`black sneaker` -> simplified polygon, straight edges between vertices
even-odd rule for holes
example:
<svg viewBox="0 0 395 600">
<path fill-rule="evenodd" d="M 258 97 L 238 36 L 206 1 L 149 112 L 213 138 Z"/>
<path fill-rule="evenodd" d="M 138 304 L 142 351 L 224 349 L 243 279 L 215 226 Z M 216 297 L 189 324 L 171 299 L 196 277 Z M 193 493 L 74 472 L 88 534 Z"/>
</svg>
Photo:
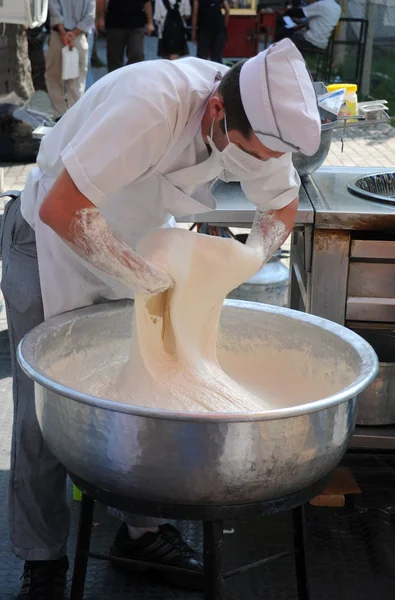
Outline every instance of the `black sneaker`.
<svg viewBox="0 0 395 600">
<path fill-rule="evenodd" d="M 17 600 L 64 600 L 65 596 L 66 580 L 66 574 L 70 564 L 66 556 L 58 560 L 50 561 L 25 561 L 24 570 L 22 577 L 23 581 Z"/>
<path fill-rule="evenodd" d="M 177 567 L 186 571 L 176 571 L 156 570 L 156 572 L 170 582 L 181 586 L 201 589 L 203 585 L 203 561 L 201 555 L 191 548 L 182 538 L 180 533 L 171 524 L 161 525 L 158 533 L 148 532 L 136 540 L 131 539 L 128 534 L 127 526 L 124 522 L 119 529 L 110 551 L 110 557 L 129 559 L 142 562 Z M 113 566 L 134 571 L 152 570 L 148 565 L 134 563 L 130 564 L 114 562 Z"/>
</svg>

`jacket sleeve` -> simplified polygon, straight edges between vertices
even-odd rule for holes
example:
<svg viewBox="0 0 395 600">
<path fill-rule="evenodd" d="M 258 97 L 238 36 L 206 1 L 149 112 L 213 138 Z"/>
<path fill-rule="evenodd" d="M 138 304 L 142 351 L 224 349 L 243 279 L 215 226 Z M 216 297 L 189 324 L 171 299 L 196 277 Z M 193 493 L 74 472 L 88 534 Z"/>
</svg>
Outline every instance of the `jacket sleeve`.
<svg viewBox="0 0 395 600">
<path fill-rule="evenodd" d="M 61 5 L 60 0 L 49 0 L 49 9 L 50 21 L 51 27 L 55 27 L 57 25 L 63 24 L 63 18 Z"/>
<path fill-rule="evenodd" d="M 84 5 L 84 9 L 82 19 L 77 23 L 76 27 L 85 33 L 89 33 L 93 26 L 95 21 L 96 9 L 96 0 L 85 0 Z"/>
<path fill-rule="evenodd" d="M 108 98 L 96 107 L 75 136 L 62 152 L 61 157 L 64 165 L 80 192 L 99 208 L 105 204 L 127 186 L 141 177 L 152 167 L 156 165 L 166 151 L 171 139 L 169 121 L 163 111 L 146 98 L 137 94 L 123 96 L 110 94 Z"/>
<path fill-rule="evenodd" d="M 292 153 L 287 153 L 276 159 L 271 159 L 265 163 L 260 177 L 241 182 L 241 186 L 245 194 L 250 201 L 256 205 L 258 209 L 264 212 L 282 209 L 296 199 L 299 193 L 300 183 L 300 179 L 298 174 L 292 163 Z"/>
</svg>

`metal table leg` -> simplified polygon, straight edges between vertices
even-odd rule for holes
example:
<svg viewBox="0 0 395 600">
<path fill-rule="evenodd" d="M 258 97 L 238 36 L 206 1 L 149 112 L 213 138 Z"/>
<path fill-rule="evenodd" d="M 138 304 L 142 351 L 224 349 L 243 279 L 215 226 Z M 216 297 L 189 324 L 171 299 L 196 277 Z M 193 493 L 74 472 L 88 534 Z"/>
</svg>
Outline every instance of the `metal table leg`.
<svg viewBox="0 0 395 600">
<path fill-rule="evenodd" d="M 204 579 L 205 589 L 204 600 L 223 600 L 223 521 L 204 521 Z"/>
<path fill-rule="evenodd" d="M 306 559 L 306 550 L 305 545 L 306 543 L 304 505 L 296 507 L 292 510 L 293 530 L 294 538 L 295 560 L 296 578 L 297 584 L 298 600 L 309 600 L 309 589 Z"/>
<path fill-rule="evenodd" d="M 88 560 L 88 554 L 90 546 L 90 542 L 93 519 L 94 504 L 94 500 L 87 495 L 83 494 L 81 502 L 78 533 L 74 565 L 70 600 L 83 600 Z"/>
</svg>

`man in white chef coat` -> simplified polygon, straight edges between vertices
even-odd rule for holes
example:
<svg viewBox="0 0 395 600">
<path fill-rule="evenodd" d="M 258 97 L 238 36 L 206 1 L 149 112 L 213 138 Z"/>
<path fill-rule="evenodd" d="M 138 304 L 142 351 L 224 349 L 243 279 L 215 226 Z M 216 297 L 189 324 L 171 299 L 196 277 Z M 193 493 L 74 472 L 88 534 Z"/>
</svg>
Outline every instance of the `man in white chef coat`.
<svg viewBox="0 0 395 600">
<path fill-rule="evenodd" d="M 320 120 L 313 86 L 300 53 L 289 40 L 285 40 L 232 69 L 196 58 L 138 63 L 113 72 L 95 84 L 42 141 L 36 167 L 31 172 L 22 195 L 6 205 L 2 235 L 3 273 L 2 285 L 7 311 L 13 363 L 15 405 L 9 504 L 11 542 L 16 555 L 26 561 L 20 599 L 41 600 L 46 589 L 46 600 L 63 598 L 67 563 L 66 550 L 69 522 L 65 492 L 66 472 L 44 444 L 35 414 L 33 385 L 17 364 L 14 351 L 24 334 L 48 317 L 94 303 L 133 297 L 133 288 L 152 294 L 173 285 L 164 265 L 148 263 L 134 252 L 138 241 L 153 228 L 174 226 L 174 217 L 200 214 L 216 207 L 209 188 L 216 178 L 240 182 L 246 195 L 260 209 L 255 228 L 262 240 L 262 263 L 279 247 L 294 225 L 300 180 L 290 160 L 294 150 L 313 155 L 320 144 Z M 201 557 L 183 541 L 178 532 L 165 522 L 134 515 L 122 515 L 124 521 L 113 544 L 113 555 L 170 564 L 190 569 L 192 574 L 202 569 Z"/>
</svg>

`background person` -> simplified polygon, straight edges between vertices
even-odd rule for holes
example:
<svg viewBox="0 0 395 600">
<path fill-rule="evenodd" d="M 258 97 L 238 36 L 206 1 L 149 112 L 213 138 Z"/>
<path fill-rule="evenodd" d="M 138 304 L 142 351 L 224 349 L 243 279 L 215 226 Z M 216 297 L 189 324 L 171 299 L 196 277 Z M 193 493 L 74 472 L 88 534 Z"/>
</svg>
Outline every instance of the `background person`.
<svg viewBox="0 0 395 600">
<path fill-rule="evenodd" d="M 155 7 L 154 17 L 158 30 L 158 56 L 165 59 L 173 60 L 189 54 L 186 31 L 185 20 L 191 16 L 191 7 L 190 0 L 156 0 Z"/>
<path fill-rule="evenodd" d="M 204 59 L 209 59 L 222 64 L 222 57 L 227 37 L 226 31 L 230 13 L 230 8 L 227 0 L 194 0 L 193 7 L 192 30 L 192 41 L 197 43 L 197 57 Z M 224 9 L 225 15 L 221 10 Z"/>
<path fill-rule="evenodd" d="M 48 92 L 57 115 L 55 116 L 60 117 L 79 100 L 85 90 L 88 67 L 88 42 L 87 37 L 95 23 L 96 0 L 49 0 L 49 9 L 51 30 L 46 58 L 46 71 L 45 75 Z M 62 76 L 62 49 L 66 46 L 77 49 L 79 54 L 79 78 L 63 81 Z M 65 88 L 66 89 L 67 103 L 65 97 Z"/>
<path fill-rule="evenodd" d="M 334 0 L 305 0 L 306 6 L 300 7 L 303 12 L 303 17 L 291 17 L 296 24 L 296 29 L 279 30 L 278 40 L 288 36 L 300 50 L 325 50 L 328 45 L 330 37 L 333 31 L 337 25 L 341 16 L 342 7 Z"/>
<path fill-rule="evenodd" d="M 127 59 L 126 64 L 129 65 L 144 60 L 144 34 L 151 35 L 154 29 L 153 23 L 152 6 L 151 0 L 108 0 L 105 18 L 105 23 L 107 47 L 107 63 L 109 72 L 113 71 L 125 65 L 125 54 Z"/>
</svg>

